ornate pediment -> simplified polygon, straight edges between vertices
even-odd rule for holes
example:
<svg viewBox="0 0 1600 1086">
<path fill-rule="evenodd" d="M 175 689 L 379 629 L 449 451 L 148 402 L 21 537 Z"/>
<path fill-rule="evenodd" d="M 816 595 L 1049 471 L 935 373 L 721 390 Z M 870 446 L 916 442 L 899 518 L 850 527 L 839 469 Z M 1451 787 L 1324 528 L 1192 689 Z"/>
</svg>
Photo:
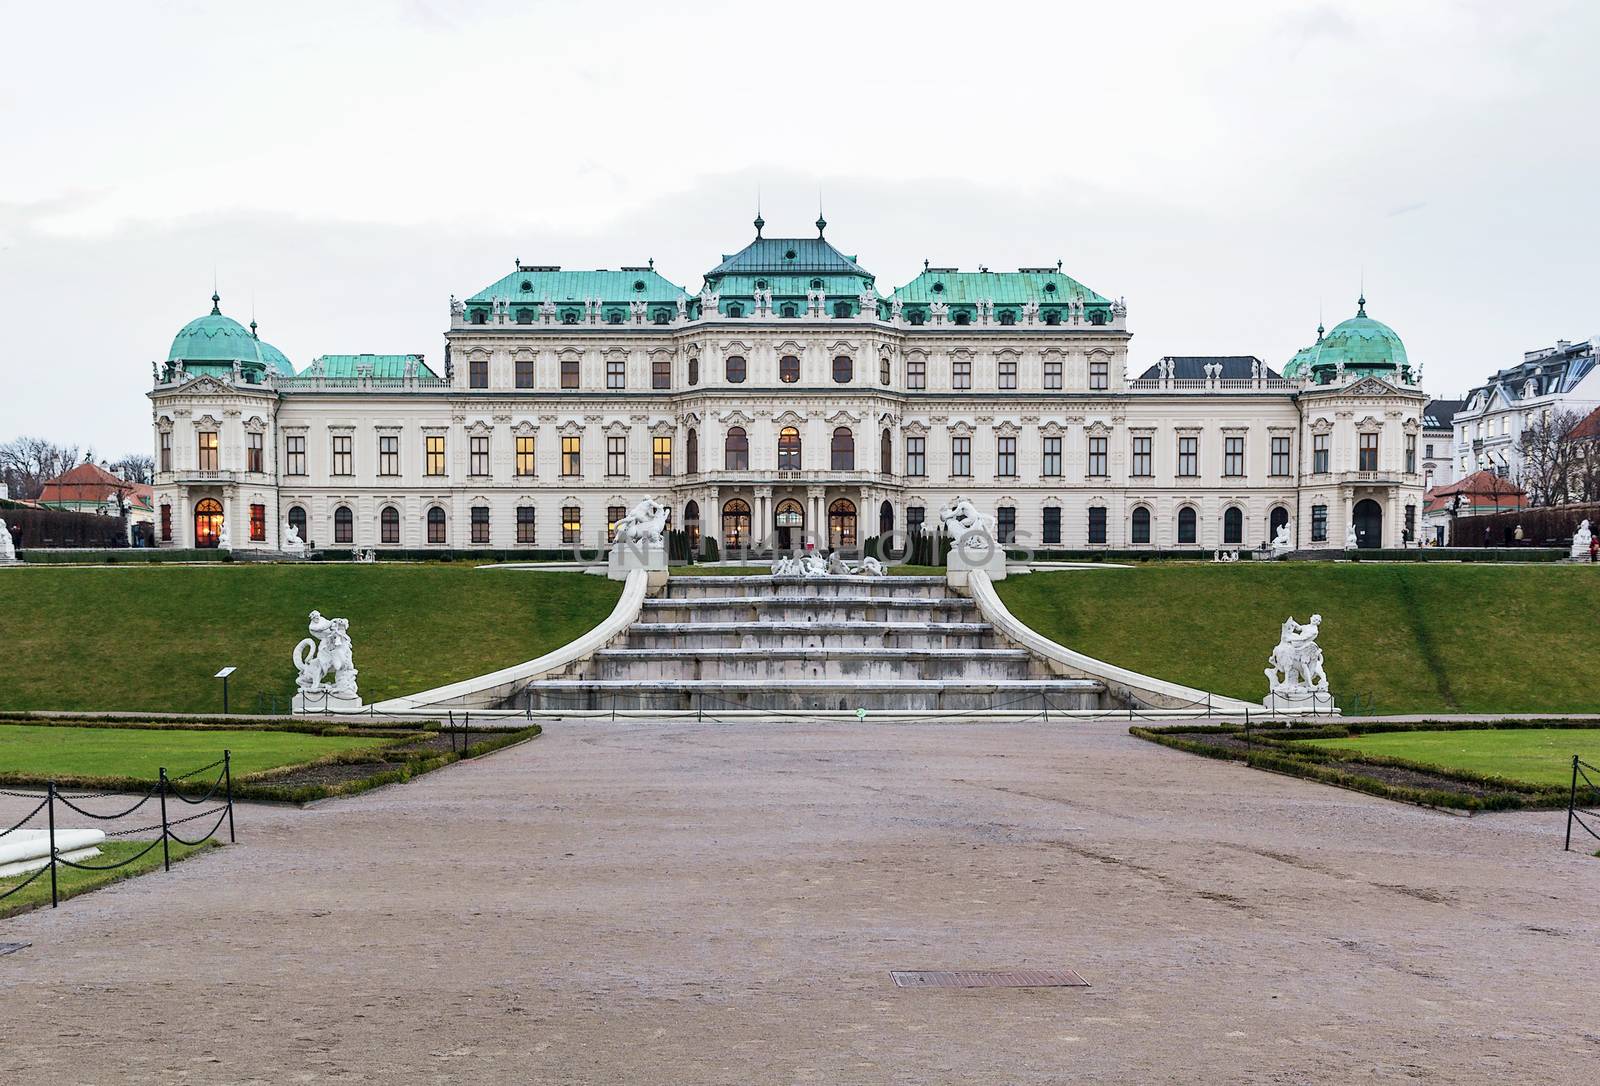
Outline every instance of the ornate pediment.
<svg viewBox="0 0 1600 1086">
<path fill-rule="evenodd" d="M 625 436 L 629 430 L 628 424 L 620 420 L 611 420 L 603 426 L 603 432 L 608 436 Z"/>
<path fill-rule="evenodd" d="M 830 424 L 835 425 L 846 423 L 853 426 L 859 424 L 862 420 L 861 416 L 855 415 L 845 410 L 840 410 L 829 416 L 825 417 L 824 421 Z"/>
<path fill-rule="evenodd" d="M 465 426 L 465 432 L 472 435 L 479 436 L 487 435 L 491 433 L 493 428 L 491 423 L 487 420 L 482 418 L 475 418 Z"/>
<path fill-rule="evenodd" d="M 1396 391 L 1393 386 L 1375 377 L 1366 377 L 1343 390 L 1346 394 L 1361 396 L 1388 395 Z"/>
<path fill-rule="evenodd" d="M 521 436 L 527 436 L 536 434 L 539 426 L 531 420 L 527 419 L 521 419 L 512 426 L 512 433 Z"/>
<path fill-rule="evenodd" d="M 1101 437 L 1108 436 L 1113 432 L 1112 428 L 1103 421 L 1097 419 L 1087 424 L 1084 428 L 1086 435 Z"/>
<path fill-rule="evenodd" d="M 751 416 L 740 410 L 734 409 L 722 413 L 716 418 L 725 425 L 750 425 L 754 420 Z"/>
</svg>

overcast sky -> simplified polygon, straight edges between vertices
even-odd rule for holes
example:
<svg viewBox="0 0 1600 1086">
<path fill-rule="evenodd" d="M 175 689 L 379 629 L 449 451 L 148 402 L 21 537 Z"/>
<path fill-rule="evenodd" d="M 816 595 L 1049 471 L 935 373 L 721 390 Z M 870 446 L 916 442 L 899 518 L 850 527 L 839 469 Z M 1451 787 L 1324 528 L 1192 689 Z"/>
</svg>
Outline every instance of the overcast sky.
<svg viewBox="0 0 1600 1086">
<path fill-rule="evenodd" d="M 320 352 L 417 352 L 441 360 L 449 294 L 471 295 L 523 262 L 609 268 L 653 259 L 666 277 L 697 291 L 704 271 L 748 241 L 758 188 L 770 235 L 811 236 L 820 192 L 832 241 L 875 273 L 886 292 L 923 264 L 1004 269 L 1055 262 L 1096 291 L 1128 299 L 1132 370 L 1166 354 L 1255 353 L 1275 365 L 1352 311 L 1364 274 L 1369 313 L 1397 329 L 1434 395 L 1456 394 L 1533 346 L 1600 335 L 1600 66 L 1600 5 L 1582 0 L 1049 4 L 544 3 L 506 0 L 241 4 L 0 2 L 7 50 L 0 90 L 0 441 L 25 433 L 91 445 L 106 455 L 149 450 L 149 371 L 184 322 L 207 311 L 215 274 L 228 315 L 250 319 L 301 368 Z"/>
</svg>

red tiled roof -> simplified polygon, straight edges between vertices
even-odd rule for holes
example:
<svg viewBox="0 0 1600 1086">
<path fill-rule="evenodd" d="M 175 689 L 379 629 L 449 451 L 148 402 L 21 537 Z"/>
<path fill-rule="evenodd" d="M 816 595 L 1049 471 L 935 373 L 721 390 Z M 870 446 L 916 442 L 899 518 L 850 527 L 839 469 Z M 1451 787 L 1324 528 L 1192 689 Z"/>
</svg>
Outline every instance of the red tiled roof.
<svg viewBox="0 0 1600 1086">
<path fill-rule="evenodd" d="M 1456 494 L 1462 495 L 1458 510 L 1460 515 L 1517 510 L 1526 506 L 1526 493 L 1521 487 L 1486 470 L 1480 470 L 1454 482 L 1429 489 L 1424 496 L 1424 513 L 1448 511 Z"/>
<path fill-rule="evenodd" d="M 1567 441 L 1589 441 L 1600 440 L 1600 407 L 1596 409 L 1579 422 L 1566 436 Z"/>
<path fill-rule="evenodd" d="M 78 502 L 100 502 L 119 492 L 129 495 L 131 501 L 138 487 L 92 463 L 84 463 L 55 478 L 44 482 L 37 500 L 42 504 Z"/>
</svg>

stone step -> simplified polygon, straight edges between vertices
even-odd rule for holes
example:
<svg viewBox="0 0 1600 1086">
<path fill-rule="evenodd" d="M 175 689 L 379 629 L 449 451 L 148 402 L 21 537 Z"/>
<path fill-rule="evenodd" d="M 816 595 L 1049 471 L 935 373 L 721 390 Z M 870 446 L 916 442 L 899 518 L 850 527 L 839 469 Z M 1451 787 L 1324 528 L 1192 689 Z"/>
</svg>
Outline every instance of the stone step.
<svg viewBox="0 0 1600 1086">
<path fill-rule="evenodd" d="M 904 710 L 1093 710 L 1102 706 L 1104 687 L 1099 681 L 1078 679 L 999 680 L 991 682 L 885 681 L 868 683 L 834 680 L 793 679 L 782 684 L 708 680 L 542 680 L 531 684 L 509 701 L 507 708 L 546 710 L 700 710 L 712 716 L 719 710 L 757 709 L 776 712 L 806 710 L 852 710 L 863 707 L 870 712 Z"/>
<path fill-rule="evenodd" d="M 945 580 L 939 577 L 886 576 L 878 577 L 857 576 L 801 577 L 795 576 L 741 575 L 737 576 L 697 576 L 673 577 L 668 581 L 665 596 L 671 599 L 699 599 L 769 595 L 833 597 L 848 596 L 938 598 L 948 595 Z"/>
<path fill-rule="evenodd" d="M 952 649 L 916 648 L 892 650 L 859 647 L 779 648 L 765 645 L 753 648 L 689 649 L 677 648 L 611 648 L 598 651 L 571 676 L 604 680 L 737 680 L 787 685 L 797 679 L 851 681 L 863 683 L 916 681 L 981 682 L 1049 677 L 1025 650 L 1006 648 L 974 648 Z"/>
<path fill-rule="evenodd" d="M 876 597 L 865 596 L 748 595 L 716 598 L 654 599 L 644 601 L 642 616 L 647 621 L 674 622 L 751 622 L 772 623 L 802 621 L 812 622 L 873 621 L 908 623 L 970 620 L 978 613 L 973 601 L 957 597 L 929 598 Z"/>
<path fill-rule="evenodd" d="M 642 648 L 675 646 L 680 648 L 707 649 L 769 646 L 775 648 L 819 647 L 826 646 L 876 648 L 880 650 L 922 648 L 969 649 L 995 645 L 995 635 L 990 624 L 979 622 L 894 622 L 845 620 L 809 622 L 787 621 L 761 622 L 636 622 L 628 628 L 627 645 Z"/>
</svg>

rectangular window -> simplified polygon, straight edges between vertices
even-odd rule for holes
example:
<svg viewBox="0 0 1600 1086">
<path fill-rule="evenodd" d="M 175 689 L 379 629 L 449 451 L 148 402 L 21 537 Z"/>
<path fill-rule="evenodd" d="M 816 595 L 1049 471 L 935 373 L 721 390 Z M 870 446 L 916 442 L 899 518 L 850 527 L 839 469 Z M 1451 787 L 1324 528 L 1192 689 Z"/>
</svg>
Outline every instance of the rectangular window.
<svg viewBox="0 0 1600 1086">
<path fill-rule="evenodd" d="M 913 477 L 926 477 L 926 462 L 925 437 L 919 436 L 907 436 L 906 441 L 906 475 Z"/>
<path fill-rule="evenodd" d="M 520 506 L 516 512 L 517 525 L 516 536 L 518 544 L 533 544 L 535 540 L 535 509 L 531 506 Z"/>
<path fill-rule="evenodd" d="M 515 386 L 520 389 L 531 389 L 535 387 L 535 361 L 531 359 L 517 359 L 514 364 L 515 372 Z"/>
<path fill-rule="evenodd" d="M 425 474 L 429 476 L 442 476 L 446 475 L 445 450 L 445 437 L 441 435 L 430 435 L 425 438 Z"/>
<path fill-rule="evenodd" d="M 1048 506 L 1043 509 L 1042 532 L 1042 543 L 1047 544 L 1054 544 L 1059 545 L 1061 541 L 1061 509 L 1057 506 Z"/>
<path fill-rule="evenodd" d="M 1193 477 L 1198 476 L 1198 436 L 1179 436 L 1178 441 L 1178 477 Z"/>
<path fill-rule="evenodd" d="M 925 508 L 921 506 L 908 506 L 906 511 L 907 533 L 920 533 L 924 530 L 925 520 Z"/>
<path fill-rule="evenodd" d="M 996 528 L 998 535 L 997 543 L 1005 544 L 1014 544 L 1016 531 L 1016 508 L 1011 506 L 998 506 L 996 510 Z"/>
<path fill-rule="evenodd" d="M 952 440 L 952 460 L 951 475 L 959 477 L 967 477 L 971 475 L 971 438 L 966 436 L 954 436 Z"/>
<path fill-rule="evenodd" d="M 1013 436 L 1000 436 L 997 440 L 997 477 L 1015 477 L 1017 473 L 1017 439 Z"/>
<path fill-rule="evenodd" d="M 581 386 L 579 380 L 580 374 L 580 360 L 575 358 L 563 358 L 560 365 L 561 389 L 577 389 Z"/>
<path fill-rule="evenodd" d="M 172 436 L 170 430 L 159 433 L 159 461 L 158 470 L 169 473 L 172 469 Z"/>
<path fill-rule="evenodd" d="M 567 544 L 574 544 L 580 542 L 581 530 L 581 511 L 579 506 L 563 506 L 562 511 L 562 543 Z"/>
<path fill-rule="evenodd" d="M 1434 445 L 1432 443 L 1428 443 L 1425 447 L 1425 458 L 1430 459 L 1435 459 Z"/>
<path fill-rule="evenodd" d="M 625 476 L 627 473 L 626 436 L 608 436 L 607 441 L 607 460 L 606 475 L 611 476 Z"/>
<path fill-rule="evenodd" d="M 469 364 L 469 388 L 483 389 L 488 387 L 488 359 L 470 359 Z"/>
<path fill-rule="evenodd" d="M 332 436 L 332 469 L 331 474 L 337 476 L 346 476 L 353 475 L 353 436 L 346 434 L 338 434 Z"/>
<path fill-rule="evenodd" d="M 1096 358 L 1090 360 L 1089 369 L 1090 386 L 1091 390 L 1105 390 L 1109 388 L 1109 364 L 1104 358 Z"/>
<path fill-rule="evenodd" d="M 1405 505 L 1404 518 L 1404 528 L 1405 538 L 1408 542 L 1415 537 L 1416 525 L 1416 515 L 1417 507 L 1412 504 Z"/>
<path fill-rule="evenodd" d="M 1241 436 L 1226 436 L 1225 442 L 1224 475 L 1230 477 L 1242 477 L 1245 473 L 1245 439 Z"/>
<path fill-rule="evenodd" d="M 1107 452 L 1108 438 L 1104 436 L 1091 436 L 1088 440 L 1088 477 L 1104 477 L 1108 475 L 1108 457 Z"/>
<path fill-rule="evenodd" d="M 1271 453 L 1270 466 L 1270 473 L 1274 476 L 1287 476 L 1291 474 L 1290 460 L 1291 456 L 1290 441 L 1289 436 L 1272 436 L 1270 448 Z"/>
<path fill-rule="evenodd" d="M 1311 511 L 1311 541 L 1316 542 L 1325 542 L 1328 537 L 1328 507 L 1324 505 L 1313 505 Z"/>
<path fill-rule="evenodd" d="M 1414 474 L 1416 470 L 1416 436 L 1409 433 L 1406 437 L 1404 471 L 1408 474 Z"/>
<path fill-rule="evenodd" d="M 1044 360 L 1043 379 L 1043 387 L 1047 390 L 1060 390 L 1064 387 L 1063 372 L 1063 362 L 1058 356 Z"/>
<path fill-rule="evenodd" d="M 1093 506 L 1088 509 L 1088 544 L 1105 544 L 1107 540 L 1107 511 L 1105 507 Z"/>
<path fill-rule="evenodd" d="M 606 542 L 610 544 L 615 542 L 617 523 L 626 517 L 626 508 L 622 506 L 608 506 L 607 513 L 607 523 Z"/>
<path fill-rule="evenodd" d="M 515 473 L 519 476 L 533 476 L 535 472 L 535 437 L 531 435 L 520 435 L 515 438 Z"/>
<path fill-rule="evenodd" d="M 1059 436 L 1044 436 L 1043 442 L 1042 475 L 1046 477 L 1060 477 L 1063 473 L 1063 462 L 1062 453 L 1063 439 Z"/>
<path fill-rule="evenodd" d="M 921 357 L 912 357 L 907 359 L 906 368 L 906 378 L 907 388 L 913 390 L 921 390 L 926 388 L 926 360 Z"/>
<path fill-rule="evenodd" d="M 382 476 L 396 476 L 400 475 L 399 460 L 399 437 L 395 435 L 380 435 L 378 439 L 378 474 Z"/>
<path fill-rule="evenodd" d="M 487 544 L 490 540 L 490 531 L 489 508 L 485 506 L 472 506 L 470 516 L 471 542 L 478 544 Z"/>
<path fill-rule="evenodd" d="M 952 361 L 952 389 L 970 389 L 972 385 L 972 360 L 967 357 L 958 357 Z"/>
<path fill-rule="evenodd" d="M 1330 470 L 1330 434 L 1313 434 L 1313 466 L 1312 470 L 1314 474 L 1327 474 Z"/>
<path fill-rule="evenodd" d="M 1153 437 L 1146 435 L 1135 435 L 1132 440 L 1132 477 L 1153 477 Z"/>
<path fill-rule="evenodd" d="M 1359 440 L 1359 457 L 1358 470 L 1365 472 L 1376 472 L 1378 464 L 1378 434 L 1374 432 L 1361 433 Z"/>
<path fill-rule="evenodd" d="M 266 509 L 264 504 L 251 504 L 249 508 L 249 537 L 251 542 L 266 542 Z"/>
<path fill-rule="evenodd" d="M 198 461 L 197 466 L 200 471 L 213 471 L 218 470 L 219 462 L 219 448 L 218 433 L 214 431 L 206 431 L 198 433 Z"/>
<path fill-rule="evenodd" d="M 305 437 L 301 435 L 291 435 L 286 437 L 286 474 L 293 476 L 304 476 L 307 472 L 306 466 Z"/>
<path fill-rule="evenodd" d="M 626 385 L 626 359 L 612 358 L 607 360 L 607 389 L 624 389 Z"/>
<path fill-rule="evenodd" d="M 247 436 L 247 472 L 260 473 L 264 471 L 264 434 L 257 432 L 249 432 Z"/>
<path fill-rule="evenodd" d="M 160 523 L 161 541 L 168 542 L 172 541 L 172 510 L 170 504 L 162 504 L 160 510 Z"/>
<path fill-rule="evenodd" d="M 659 354 L 652 358 L 652 389 L 669 389 L 671 381 L 671 355 Z"/>
<path fill-rule="evenodd" d="M 561 475 L 566 476 L 577 476 L 582 474 L 581 455 L 581 437 L 576 435 L 561 437 Z"/>
<path fill-rule="evenodd" d="M 671 436 L 655 436 L 652 442 L 652 475 L 659 477 L 671 476 L 673 472 L 673 461 L 672 450 L 673 440 Z"/>
<path fill-rule="evenodd" d="M 1003 390 L 1011 390 L 1017 388 L 1018 363 L 1014 356 L 1004 356 L 998 362 L 998 387 Z"/>
<path fill-rule="evenodd" d="M 485 435 L 474 435 L 469 438 L 469 476 L 489 476 L 489 437 Z"/>
</svg>

